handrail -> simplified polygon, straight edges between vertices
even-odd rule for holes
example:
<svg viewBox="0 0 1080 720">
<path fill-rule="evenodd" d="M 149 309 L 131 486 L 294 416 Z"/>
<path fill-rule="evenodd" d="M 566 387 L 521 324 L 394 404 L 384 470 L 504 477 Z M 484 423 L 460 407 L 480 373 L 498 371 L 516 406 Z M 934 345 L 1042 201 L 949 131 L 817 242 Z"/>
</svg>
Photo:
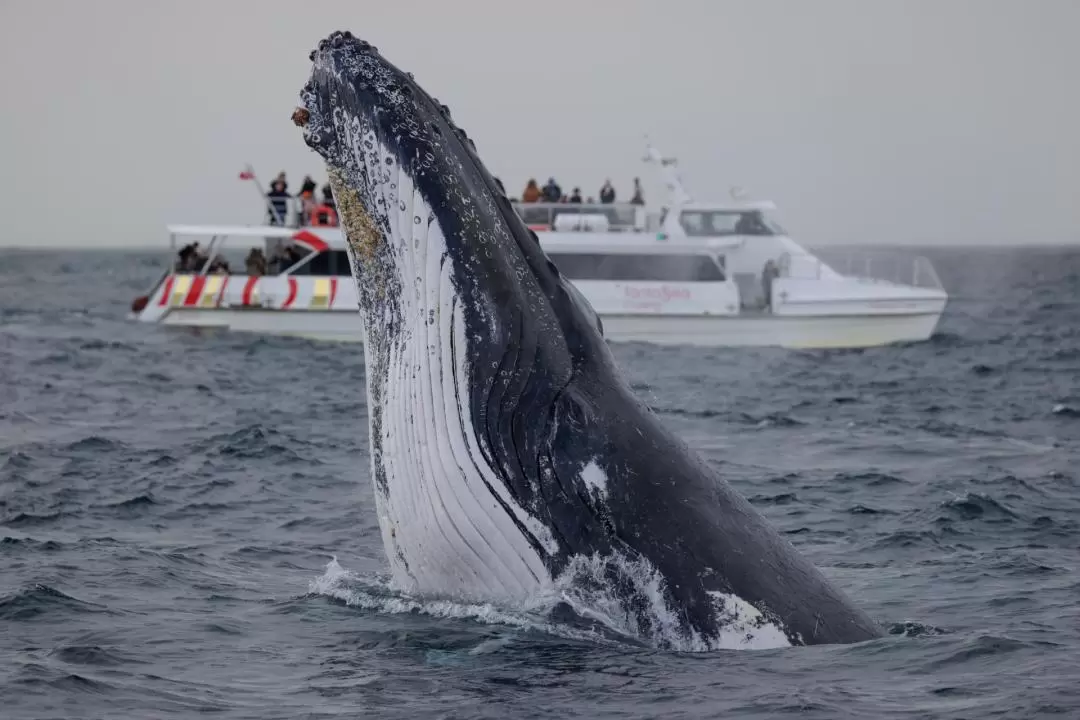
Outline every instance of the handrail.
<svg viewBox="0 0 1080 720">
<path fill-rule="evenodd" d="M 824 275 L 832 273 L 848 278 L 854 278 L 864 282 L 904 285 L 930 289 L 945 289 L 929 259 L 922 255 L 909 255 L 903 252 L 866 250 L 850 251 L 831 250 L 826 248 L 814 251 L 827 257 L 830 262 L 810 254 L 782 255 L 779 264 L 781 277 L 818 280 Z"/>
<path fill-rule="evenodd" d="M 646 214 L 643 206 L 626 202 L 616 203 L 600 203 L 540 202 L 528 203 L 514 200 L 511 203 L 518 215 L 527 225 L 548 228 L 554 228 L 556 218 L 560 215 L 574 215 L 589 214 L 604 215 L 608 221 L 608 230 L 617 232 L 632 230 L 644 230 L 646 226 Z"/>
</svg>

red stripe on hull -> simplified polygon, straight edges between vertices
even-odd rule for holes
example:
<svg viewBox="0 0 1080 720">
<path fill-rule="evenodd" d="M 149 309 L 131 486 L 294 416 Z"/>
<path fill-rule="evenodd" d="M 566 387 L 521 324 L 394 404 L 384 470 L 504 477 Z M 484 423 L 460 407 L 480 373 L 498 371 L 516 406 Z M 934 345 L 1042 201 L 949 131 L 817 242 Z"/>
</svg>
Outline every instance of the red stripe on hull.
<svg viewBox="0 0 1080 720">
<path fill-rule="evenodd" d="M 191 286 L 188 293 L 183 302 L 183 306 L 190 306 L 196 304 L 205 284 L 206 276 L 198 276 L 193 278 Z"/>
<path fill-rule="evenodd" d="M 225 291 L 229 281 L 229 277 L 227 274 L 223 279 L 221 287 L 219 291 L 215 300 L 215 307 L 220 307 L 223 299 Z"/>
<path fill-rule="evenodd" d="M 291 307 L 297 296 L 297 282 L 295 278 L 289 277 L 287 280 L 289 288 L 289 293 L 281 309 L 283 309 Z"/>
<path fill-rule="evenodd" d="M 165 306 L 168 302 L 171 293 L 174 280 L 174 275 L 169 275 L 166 280 L 164 285 L 164 289 L 158 303 L 158 306 Z"/>
<path fill-rule="evenodd" d="M 251 301 L 254 289 L 260 278 L 257 276 L 250 276 L 246 282 L 242 294 L 242 305 L 246 307 L 251 305 Z"/>
</svg>

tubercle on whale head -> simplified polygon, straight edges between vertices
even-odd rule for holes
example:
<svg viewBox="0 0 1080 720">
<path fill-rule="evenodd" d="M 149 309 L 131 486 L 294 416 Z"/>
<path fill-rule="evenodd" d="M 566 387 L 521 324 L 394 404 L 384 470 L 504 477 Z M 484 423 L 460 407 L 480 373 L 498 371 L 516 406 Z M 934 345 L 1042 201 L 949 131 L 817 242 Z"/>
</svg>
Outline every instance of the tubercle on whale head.
<svg viewBox="0 0 1080 720">
<path fill-rule="evenodd" d="M 417 85 L 412 73 L 400 70 L 381 55 L 377 47 L 347 31 L 335 31 L 321 41 L 309 55 L 312 65 L 311 75 L 300 93 L 300 103 L 292 115 L 293 122 L 303 130 L 305 142 L 324 159 L 328 166 L 341 168 L 350 178 L 358 172 L 356 152 L 361 149 L 342 136 L 343 127 L 351 120 L 345 114 L 364 116 L 370 126 L 383 129 L 400 141 L 403 135 L 411 151 L 423 151 L 437 145 L 452 154 L 445 145 L 457 141 L 475 155 L 476 145 L 472 138 L 453 121 L 449 108 Z M 504 203 L 510 203 L 501 186 L 491 183 L 488 189 Z M 477 160 L 478 171 L 487 173 Z"/>
</svg>

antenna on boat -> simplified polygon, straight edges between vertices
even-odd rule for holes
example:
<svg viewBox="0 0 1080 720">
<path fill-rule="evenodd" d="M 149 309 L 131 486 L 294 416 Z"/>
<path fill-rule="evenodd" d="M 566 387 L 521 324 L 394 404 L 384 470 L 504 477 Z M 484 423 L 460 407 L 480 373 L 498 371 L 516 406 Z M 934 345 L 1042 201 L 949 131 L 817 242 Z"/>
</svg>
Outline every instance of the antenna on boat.
<svg viewBox="0 0 1080 720">
<path fill-rule="evenodd" d="M 680 206 L 692 202 L 692 198 L 683 186 L 676 169 L 677 160 L 674 156 L 665 157 L 653 146 L 647 134 L 645 138 L 646 150 L 645 163 L 653 162 L 661 166 L 661 172 L 666 186 L 671 196 L 672 206 Z"/>
</svg>

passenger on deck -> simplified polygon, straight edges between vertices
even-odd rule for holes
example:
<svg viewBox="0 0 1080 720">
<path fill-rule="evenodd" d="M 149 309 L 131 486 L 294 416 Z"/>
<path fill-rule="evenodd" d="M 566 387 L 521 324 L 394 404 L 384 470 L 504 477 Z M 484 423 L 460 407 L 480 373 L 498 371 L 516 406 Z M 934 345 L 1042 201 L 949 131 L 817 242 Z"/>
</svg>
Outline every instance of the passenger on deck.
<svg viewBox="0 0 1080 720">
<path fill-rule="evenodd" d="M 556 183 L 554 178 L 552 176 L 542 190 L 543 201 L 545 202 L 554 203 L 559 202 L 563 195 L 560 186 Z"/>
<path fill-rule="evenodd" d="M 600 202 L 604 204 L 610 204 L 615 202 L 616 194 L 614 187 L 611 183 L 610 179 L 606 179 L 599 193 Z"/>
<path fill-rule="evenodd" d="M 299 226 L 305 226 L 310 224 L 311 217 L 311 213 L 316 204 L 314 195 L 317 186 L 308 174 L 304 179 L 300 194 L 300 211 Z"/>
<path fill-rule="evenodd" d="M 207 270 L 208 274 L 230 274 L 230 269 L 226 260 L 220 255 L 215 255 Z"/>
<path fill-rule="evenodd" d="M 276 245 L 272 251 L 268 263 L 267 270 L 267 274 L 272 275 L 276 275 L 280 273 L 284 266 L 285 261 L 284 254 L 284 248 L 280 245 Z"/>
<path fill-rule="evenodd" d="M 328 184 L 323 187 L 322 193 L 323 195 L 323 204 L 327 205 L 336 210 L 336 206 L 333 195 L 331 185 Z"/>
<path fill-rule="evenodd" d="M 267 193 L 268 203 L 268 216 L 270 225 L 286 225 L 288 217 L 288 201 L 291 196 L 286 191 L 286 184 L 280 177 L 271 184 L 271 190 Z"/>
<path fill-rule="evenodd" d="M 178 254 L 178 261 L 176 267 L 177 270 L 183 272 L 190 272 L 193 268 L 197 256 L 199 251 L 199 243 L 196 241 L 181 248 Z"/>
<path fill-rule="evenodd" d="M 306 255 L 297 246 L 289 244 L 284 250 L 284 255 L 282 263 L 282 268 L 283 270 L 287 269 L 302 259 Z"/>
<path fill-rule="evenodd" d="M 645 203 L 639 177 L 634 179 L 634 193 L 630 201 L 631 204 L 644 205 Z"/>
<path fill-rule="evenodd" d="M 302 258 L 303 254 L 295 246 L 291 244 L 283 248 L 278 247 L 270 260 L 270 274 L 278 274 L 288 269 Z"/>
<path fill-rule="evenodd" d="M 526 203 L 535 203 L 540 201 L 542 197 L 541 191 L 535 179 L 530 179 L 527 184 L 522 194 L 521 202 Z"/>
<path fill-rule="evenodd" d="M 280 171 L 274 182 L 280 182 L 282 186 L 282 191 L 287 191 L 288 185 L 285 171 Z"/>
<path fill-rule="evenodd" d="M 266 274 L 267 270 L 267 260 L 261 248 L 252 248 L 245 260 L 245 268 L 248 276 L 261 276 Z"/>
<path fill-rule="evenodd" d="M 568 202 L 577 204 L 581 204 L 583 202 L 581 194 L 579 188 L 575 187 L 572 192 L 571 196 L 569 198 Z"/>
<path fill-rule="evenodd" d="M 190 271 L 195 272 L 200 272 L 209 260 L 208 255 L 197 247 L 193 256 L 192 254 Z"/>
</svg>

